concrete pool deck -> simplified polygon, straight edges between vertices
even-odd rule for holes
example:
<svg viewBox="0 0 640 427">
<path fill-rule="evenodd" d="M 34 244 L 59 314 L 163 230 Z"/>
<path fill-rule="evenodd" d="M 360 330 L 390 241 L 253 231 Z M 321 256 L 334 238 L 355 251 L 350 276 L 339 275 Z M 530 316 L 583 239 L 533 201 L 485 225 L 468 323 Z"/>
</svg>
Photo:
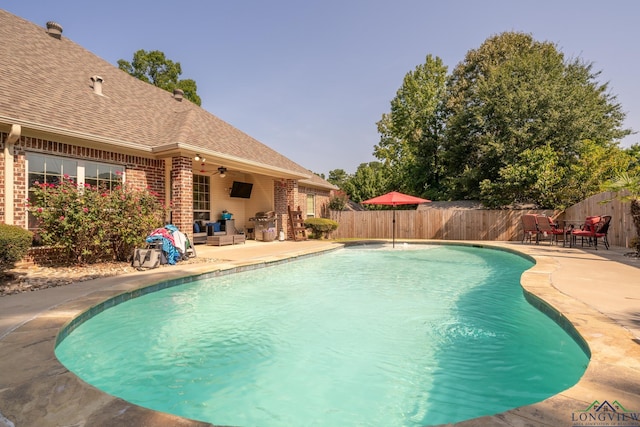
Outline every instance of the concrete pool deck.
<svg viewBox="0 0 640 427">
<path fill-rule="evenodd" d="M 337 248 L 340 244 L 325 241 L 283 242 L 248 242 L 243 245 L 217 247 L 196 245 L 199 257 L 214 258 L 216 262 L 180 265 L 104 278 L 0 298 L 0 426 L 205 426 L 212 425 L 149 410 L 106 394 L 83 382 L 58 362 L 54 354 L 57 333 L 72 319 L 105 300 L 117 295 L 170 279 L 245 268 L 256 264 L 261 265 Z M 541 402 L 494 415 L 461 422 L 455 426 L 570 426 L 593 425 L 640 426 L 640 421 L 631 421 L 632 417 L 640 417 L 640 260 L 623 256 L 627 249 L 564 248 L 547 244 L 530 245 L 513 242 L 464 242 L 415 241 L 411 243 L 456 244 L 471 244 L 517 251 L 534 258 L 537 265 L 523 274 L 521 281 L 524 290 L 555 309 L 558 323 L 572 324 L 591 350 L 591 360 L 585 373 L 576 385 Z M 610 402 L 613 410 L 605 413 L 615 417 L 598 420 L 605 410 L 589 407 L 595 402 Z"/>
</svg>

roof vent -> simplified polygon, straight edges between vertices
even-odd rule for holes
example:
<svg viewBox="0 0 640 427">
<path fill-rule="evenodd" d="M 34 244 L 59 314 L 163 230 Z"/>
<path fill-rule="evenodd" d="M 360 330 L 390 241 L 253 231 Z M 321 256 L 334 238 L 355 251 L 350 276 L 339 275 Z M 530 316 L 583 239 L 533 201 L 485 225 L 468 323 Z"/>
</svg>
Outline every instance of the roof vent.
<svg viewBox="0 0 640 427">
<path fill-rule="evenodd" d="M 53 21 L 50 21 L 46 23 L 47 31 L 49 35 L 60 40 L 63 29 L 61 25 Z"/>
<path fill-rule="evenodd" d="M 102 95 L 102 85 L 104 80 L 102 77 L 95 75 L 97 76 L 93 76 L 90 78 L 93 83 L 93 87 L 94 93 L 98 95 Z"/>
<path fill-rule="evenodd" d="M 180 89 L 176 88 L 173 91 L 174 100 L 175 99 L 178 101 L 182 101 L 184 95 L 184 91 Z"/>
</svg>

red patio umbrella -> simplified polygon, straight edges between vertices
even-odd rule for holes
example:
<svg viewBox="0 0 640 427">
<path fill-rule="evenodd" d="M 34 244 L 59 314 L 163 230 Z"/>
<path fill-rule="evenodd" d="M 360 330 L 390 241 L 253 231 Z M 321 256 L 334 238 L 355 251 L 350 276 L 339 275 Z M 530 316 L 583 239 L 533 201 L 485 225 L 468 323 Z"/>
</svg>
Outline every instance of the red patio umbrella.
<svg viewBox="0 0 640 427">
<path fill-rule="evenodd" d="M 360 202 L 364 204 L 371 204 L 388 205 L 394 207 L 393 212 L 392 247 L 395 247 L 395 225 L 396 221 L 395 216 L 395 206 L 400 205 L 419 204 L 428 202 L 432 202 L 429 200 L 417 197 L 394 191 Z"/>
</svg>

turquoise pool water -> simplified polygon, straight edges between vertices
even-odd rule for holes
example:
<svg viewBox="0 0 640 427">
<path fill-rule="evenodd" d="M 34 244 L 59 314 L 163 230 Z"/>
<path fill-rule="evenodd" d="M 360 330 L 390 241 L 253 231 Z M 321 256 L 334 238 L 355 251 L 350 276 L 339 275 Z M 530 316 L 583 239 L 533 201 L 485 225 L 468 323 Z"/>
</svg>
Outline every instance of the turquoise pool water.
<svg viewBox="0 0 640 427">
<path fill-rule="evenodd" d="M 316 257 L 169 288 L 117 305 L 84 322 L 58 345 L 56 353 L 61 362 L 86 381 L 107 392 L 146 407 L 220 425 L 247 426 L 418 426 L 461 421 L 540 401 L 575 384 L 588 365 L 588 357 L 564 330 L 525 301 L 519 282 L 520 275 L 533 264 L 525 258 L 502 251 L 460 246 L 399 247 L 391 248 L 349 248 Z"/>
</svg>

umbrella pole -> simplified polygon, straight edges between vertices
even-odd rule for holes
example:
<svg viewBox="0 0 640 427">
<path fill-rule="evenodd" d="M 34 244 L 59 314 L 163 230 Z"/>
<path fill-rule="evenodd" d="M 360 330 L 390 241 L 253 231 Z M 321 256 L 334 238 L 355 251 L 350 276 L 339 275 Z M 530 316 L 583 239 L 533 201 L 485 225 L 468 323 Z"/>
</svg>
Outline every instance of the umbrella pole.
<svg viewBox="0 0 640 427">
<path fill-rule="evenodd" d="M 392 224 L 393 222 L 392 237 L 392 248 L 395 248 L 395 234 L 396 222 L 395 211 L 395 207 L 393 210 L 393 219 Z"/>
</svg>

